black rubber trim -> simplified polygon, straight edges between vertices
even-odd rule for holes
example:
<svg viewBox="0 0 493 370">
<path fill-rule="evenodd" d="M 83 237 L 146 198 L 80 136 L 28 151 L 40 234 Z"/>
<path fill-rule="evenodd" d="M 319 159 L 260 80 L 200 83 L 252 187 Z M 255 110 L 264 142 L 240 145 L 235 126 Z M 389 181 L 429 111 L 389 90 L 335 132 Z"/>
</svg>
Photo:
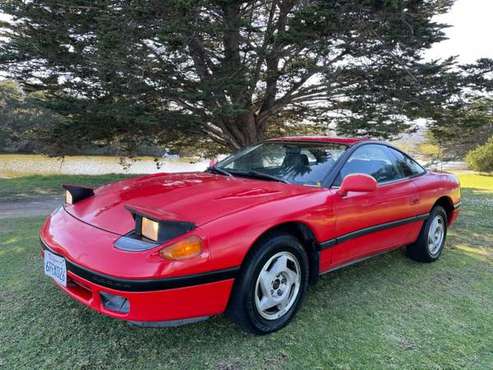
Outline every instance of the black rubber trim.
<svg viewBox="0 0 493 370">
<path fill-rule="evenodd" d="M 332 247 L 340 243 L 375 232 L 384 230 L 419 221 L 424 220 L 429 216 L 429 213 L 425 214 L 402 219 L 369 227 L 365 228 L 352 232 L 342 235 L 336 238 L 325 241 L 319 244 L 319 248 L 320 250 Z"/>
<path fill-rule="evenodd" d="M 237 277 L 240 267 L 237 267 L 197 274 L 163 279 L 148 279 L 144 280 L 124 279 L 118 278 L 103 274 L 97 273 L 82 267 L 65 258 L 67 270 L 80 277 L 93 283 L 109 288 L 122 291 L 142 292 L 147 291 L 155 291 L 173 289 L 192 286 L 221 281 L 229 279 L 233 279 Z M 58 255 L 54 252 L 40 239 L 41 244 L 43 249 L 47 249 L 52 253 Z"/>
</svg>

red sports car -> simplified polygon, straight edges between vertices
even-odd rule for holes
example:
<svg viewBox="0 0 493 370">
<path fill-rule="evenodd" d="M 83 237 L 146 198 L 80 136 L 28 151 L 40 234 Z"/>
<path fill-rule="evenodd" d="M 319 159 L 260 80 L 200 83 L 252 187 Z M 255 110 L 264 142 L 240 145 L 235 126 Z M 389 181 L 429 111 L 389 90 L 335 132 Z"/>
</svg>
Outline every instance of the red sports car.
<svg viewBox="0 0 493 370">
<path fill-rule="evenodd" d="M 142 326 L 172 326 L 197 321 L 225 312 L 245 329 L 260 334 L 278 330 L 292 319 L 302 302 L 309 284 L 315 282 L 319 275 L 406 245 L 408 256 L 417 261 L 432 262 L 439 258 L 443 250 L 447 229 L 457 218 L 460 204 L 460 187 L 457 178 L 451 174 L 428 172 L 406 154 L 386 143 L 368 140 L 315 137 L 287 137 L 270 140 L 248 147 L 212 166 L 206 172 L 173 174 L 162 173 L 121 181 L 95 189 L 65 184 L 65 204 L 50 215 L 42 227 L 40 234 L 44 257 L 44 271 L 72 298 L 103 314 Z"/>
</svg>

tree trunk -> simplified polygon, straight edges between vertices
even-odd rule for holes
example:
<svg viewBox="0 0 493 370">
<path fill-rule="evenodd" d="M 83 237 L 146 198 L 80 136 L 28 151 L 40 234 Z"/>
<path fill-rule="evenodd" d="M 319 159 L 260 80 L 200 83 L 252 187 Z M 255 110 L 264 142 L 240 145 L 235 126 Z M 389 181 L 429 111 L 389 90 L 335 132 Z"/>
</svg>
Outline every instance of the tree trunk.
<svg viewBox="0 0 493 370">
<path fill-rule="evenodd" d="M 233 149 L 239 149 L 243 147 L 255 144 L 263 140 L 265 136 L 265 129 L 259 125 L 256 114 L 252 109 L 234 118 L 228 120 L 225 126 L 226 135 L 224 139 L 226 140 L 228 145 Z"/>
</svg>

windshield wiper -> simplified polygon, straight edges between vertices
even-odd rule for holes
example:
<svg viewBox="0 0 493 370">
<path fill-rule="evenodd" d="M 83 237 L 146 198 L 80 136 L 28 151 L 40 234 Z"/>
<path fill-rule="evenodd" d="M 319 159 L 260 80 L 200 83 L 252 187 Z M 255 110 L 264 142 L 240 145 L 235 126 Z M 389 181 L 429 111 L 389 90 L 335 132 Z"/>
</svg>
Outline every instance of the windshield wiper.
<svg viewBox="0 0 493 370">
<path fill-rule="evenodd" d="M 215 173 L 218 173 L 227 176 L 234 176 L 231 173 L 225 170 L 215 166 L 212 166 L 207 168 L 207 171 Z"/>
<path fill-rule="evenodd" d="M 254 170 L 251 170 L 246 172 L 240 171 L 236 171 L 232 172 L 233 174 L 241 176 L 259 178 L 259 179 L 263 179 L 280 182 L 288 184 L 289 182 L 281 178 Z"/>
</svg>

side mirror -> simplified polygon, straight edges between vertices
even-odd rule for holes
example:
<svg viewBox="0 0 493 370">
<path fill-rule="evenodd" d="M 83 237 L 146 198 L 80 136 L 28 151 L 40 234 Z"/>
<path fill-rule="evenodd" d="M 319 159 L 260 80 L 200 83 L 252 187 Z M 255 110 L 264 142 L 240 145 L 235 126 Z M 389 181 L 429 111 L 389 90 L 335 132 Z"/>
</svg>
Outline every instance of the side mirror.
<svg viewBox="0 0 493 370">
<path fill-rule="evenodd" d="M 342 182 L 340 188 L 337 193 L 342 196 L 346 196 L 348 192 L 371 192 L 377 190 L 377 182 L 372 176 L 364 174 L 352 174 L 345 177 Z"/>
</svg>

